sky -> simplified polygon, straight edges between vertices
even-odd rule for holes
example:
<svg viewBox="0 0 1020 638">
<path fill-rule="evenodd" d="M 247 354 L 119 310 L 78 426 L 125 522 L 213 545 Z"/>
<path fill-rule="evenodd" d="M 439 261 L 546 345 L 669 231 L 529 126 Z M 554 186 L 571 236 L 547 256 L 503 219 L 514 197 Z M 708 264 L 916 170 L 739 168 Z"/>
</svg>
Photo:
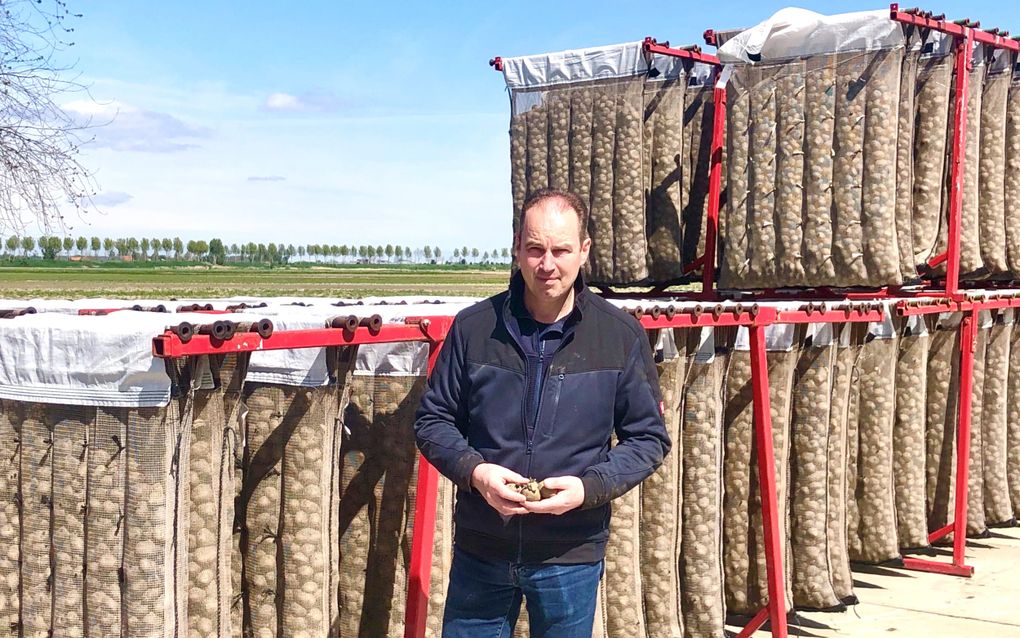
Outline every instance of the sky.
<svg viewBox="0 0 1020 638">
<path fill-rule="evenodd" d="M 132 2 L 121 0 L 69 0 L 71 9 L 84 14 L 75 22 L 74 45 L 64 53 L 89 91 L 63 99 L 64 108 L 96 123 L 81 158 L 99 184 L 95 211 L 68 219 L 72 236 L 220 238 L 227 242 L 434 245 L 448 252 L 461 245 L 488 250 L 510 244 L 509 101 L 502 76 L 487 65 L 489 59 L 640 40 L 648 35 L 679 45 L 702 42 L 703 30 L 753 26 L 787 4 L 769 1 L 636 3 L 603 0 L 493 3 L 314 0 L 290 3 L 216 1 Z M 933 8 L 952 17 L 969 16 L 1020 33 L 1020 9 L 1012 2 L 970 3 L 955 1 Z M 799 5 L 825 14 L 880 8 L 887 5 L 833 1 Z"/>
</svg>

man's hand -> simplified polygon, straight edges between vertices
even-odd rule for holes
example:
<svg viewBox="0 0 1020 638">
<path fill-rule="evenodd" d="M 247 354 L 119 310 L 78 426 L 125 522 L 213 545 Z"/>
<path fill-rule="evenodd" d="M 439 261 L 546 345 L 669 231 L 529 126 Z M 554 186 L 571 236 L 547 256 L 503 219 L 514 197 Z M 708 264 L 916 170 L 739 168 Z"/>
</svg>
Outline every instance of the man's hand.
<svg viewBox="0 0 1020 638">
<path fill-rule="evenodd" d="M 555 492 L 551 497 L 537 501 L 523 503 L 523 507 L 530 513 L 559 515 L 577 508 L 583 503 L 585 494 L 583 485 L 579 477 L 572 476 L 546 478 L 543 482 L 544 487 Z"/>
<path fill-rule="evenodd" d="M 471 475 L 471 485 L 486 501 L 493 508 L 503 516 L 530 513 L 521 506 L 527 499 L 524 495 L 508 486 L 508 484 L 521 484 L 529 482 L 525 478 L 507 468 L 492 463 L 481 463 L 475 467 Z"/>
</svg>

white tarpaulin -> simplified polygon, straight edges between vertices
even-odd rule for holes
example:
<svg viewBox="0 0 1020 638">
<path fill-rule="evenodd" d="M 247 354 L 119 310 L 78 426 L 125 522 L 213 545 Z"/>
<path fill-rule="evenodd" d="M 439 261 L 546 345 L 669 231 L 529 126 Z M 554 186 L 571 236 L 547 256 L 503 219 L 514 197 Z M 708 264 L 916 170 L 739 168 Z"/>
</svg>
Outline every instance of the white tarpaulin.
<svg viewBox="0 0 1020 638">
<path fill-rule="evenodd" d="M 765 21 L 740 33 L 729 40 L 719 50 L 719 57 L 725 63 L 765 62 L 820 54 L 889 49 L 904 45 L 903 33 L 900 25 L 890 19 L 888 10 L 825 15 L 799 8 L 784 8 Z"/>
</svg>

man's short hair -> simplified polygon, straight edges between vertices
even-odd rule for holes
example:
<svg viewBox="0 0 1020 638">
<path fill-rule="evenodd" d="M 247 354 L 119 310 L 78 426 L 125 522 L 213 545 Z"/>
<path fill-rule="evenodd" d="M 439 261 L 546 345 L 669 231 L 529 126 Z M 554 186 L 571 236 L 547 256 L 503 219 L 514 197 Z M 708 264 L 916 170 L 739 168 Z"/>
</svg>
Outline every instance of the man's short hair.
<svg viewBox="0 0 1020 638">
<path fill-rule="evenodd" d="M 581 198 L 571 191 L 551 188 L 543 188 L 528 195 L 523 204 L 520 222 L 515 239 L 515 243 L 519 242 L 519 235 L 523 228 L 526 215 L 530 209 L 548 200 L 558 200 L 562 202 L 565 208 L 573 211 L 578 217 L 579 238 L 582 243 L 587 238 L 588 212 L 587 206 Z"/>
</svg>

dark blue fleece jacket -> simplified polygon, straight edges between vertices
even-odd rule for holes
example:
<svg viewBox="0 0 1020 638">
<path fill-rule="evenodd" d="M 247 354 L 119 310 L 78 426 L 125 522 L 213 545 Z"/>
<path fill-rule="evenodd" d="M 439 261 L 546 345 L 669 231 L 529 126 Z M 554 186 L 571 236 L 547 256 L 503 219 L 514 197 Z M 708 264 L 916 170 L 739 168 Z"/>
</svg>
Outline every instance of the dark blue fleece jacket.
<svg viewBox="0 0 1020 638">
<path fill-rule="evenodd" d="M 416 442 L 427 460 L 459 486 L 455 516 L 457 544 L 468 551 L 487 557 L 522 562 L 590 563 L 603 558 L 610 519 L 609 501 L 633 488 L 656 469 L 671 446 L 662 418 L 658 379 L 647 336 L 635 319 L 589 291 L 579 279 L 575 286 L 575 308 L 564 323 L 562 338 L 543 366 L 530 365 L 515 316 L 523 309 L 523 278 L 515 273 L 508 291 L 459 312 L 440 354 L 415 419 Z M 470 487 L 471 472 L 481 462 L 496 463 L 539 481 L 550 476 L 579 475 L 586 491 L 582 507 L 559 516 L 531 514 L 503 518 Z M 618 443 L 610 445 L 614 432 Z"/>
</svg>

